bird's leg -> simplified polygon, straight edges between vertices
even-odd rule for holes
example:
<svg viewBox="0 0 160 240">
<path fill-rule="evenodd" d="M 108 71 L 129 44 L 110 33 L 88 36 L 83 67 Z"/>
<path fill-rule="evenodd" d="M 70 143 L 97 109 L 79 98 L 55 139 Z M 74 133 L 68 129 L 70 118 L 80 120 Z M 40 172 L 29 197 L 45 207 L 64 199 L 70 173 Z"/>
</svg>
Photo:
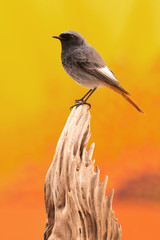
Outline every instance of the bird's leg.
<svg viewBox="0 0 160 240">
<path fill-rule="evenodd" d="M 83 101 L 86 102 L 96 89 L 95 87 L 93 90 L 92 88 L 92 90 L 85 100 Z M 89 92 L 88 91 L 88 93 L 89 93 Z"/>
<path fill-rule="evenodd" d="M 86 102 L 96 89 L 95 87 L 94 89 L 90 89 L 90 91 L 81 99 L 82 100 L 78 102 L 74 105 L 70 107 L 72 108 L 69 109 L 71 109 L 76 106 L 77 107 L 81 105 L 84 105 L 85 104 L 89 106 L 89 110 L 91 108 L 91 104 Z M 84 99 L 87 95 L 87 97 L 84 101 Z"/>
<path fill-rule="evenodd" d="M 91 89 L 80 99 L 75 100 L 75 103 L 82 102 L 83 102 L 84 98 L 94 89 Z"/>
</svg>

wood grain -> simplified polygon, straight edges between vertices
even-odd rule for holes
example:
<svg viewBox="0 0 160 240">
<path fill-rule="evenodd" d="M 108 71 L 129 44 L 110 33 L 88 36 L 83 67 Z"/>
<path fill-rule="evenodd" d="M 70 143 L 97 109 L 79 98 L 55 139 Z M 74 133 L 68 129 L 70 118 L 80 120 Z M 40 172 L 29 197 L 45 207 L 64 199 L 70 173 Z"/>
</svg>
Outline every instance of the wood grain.
<svg viewBox="0 0 160 240">
<path fill-rule="evenodd" d="M 120 226 L 115 218 L 112 208 L 113 190 L 109 196 L 105 195 L 108 177 L 106 177 L 101 185 L 99 182 L 99 176 L 100 172 L 98 168 L 94 171 L 94 161 L 92 161 L 92 156 L 94 148 L 94 142 L 89 148 L 87 152 L 86 148 L 90 135 L 90 112 L 87 107 L 84 105 L 77 108 L 75 106 L 70 115 L 59 139 L 56 149 L 53 161 L 47 173 L 45 181 L 45 204 L 47 217 L 44 238 L 46 240 L 120 240 L 122 231 Z"/>
</svg>

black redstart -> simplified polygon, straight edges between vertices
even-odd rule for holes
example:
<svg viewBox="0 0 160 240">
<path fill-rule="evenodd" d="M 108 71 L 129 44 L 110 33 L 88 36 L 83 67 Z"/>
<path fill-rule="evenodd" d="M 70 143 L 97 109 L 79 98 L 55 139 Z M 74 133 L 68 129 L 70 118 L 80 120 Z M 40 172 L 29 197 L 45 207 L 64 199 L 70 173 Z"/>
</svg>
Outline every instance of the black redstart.
<svg viewBox="0 0 160 240">
<path fill-rule="evenodd" d="M 86 102 L 91 95 L 97 88 L 102 87 L 108 87 L 120 94 L 140 112 L 143 113 L 141 109 L 133 100 L 129 95 L 129 94 L 126 90 L 122 88 L 113 73 L 106 64 L 98 52 L 90 45 L 87 42 L 80 34 L 74 31 L 66 31 L 57 36 L 52 37 L 60 40 L 62 45 L 62 51 L 61 56 L 62 64 L 65 70 L 69 76 L 79 84 L 85 87 L 90 89 L 85 96 L 78 100 L 75 100 L 76 104 L 71 107 L 78 106 L 84 104 L 91 106 L 90 104 Z"/>
</svg>

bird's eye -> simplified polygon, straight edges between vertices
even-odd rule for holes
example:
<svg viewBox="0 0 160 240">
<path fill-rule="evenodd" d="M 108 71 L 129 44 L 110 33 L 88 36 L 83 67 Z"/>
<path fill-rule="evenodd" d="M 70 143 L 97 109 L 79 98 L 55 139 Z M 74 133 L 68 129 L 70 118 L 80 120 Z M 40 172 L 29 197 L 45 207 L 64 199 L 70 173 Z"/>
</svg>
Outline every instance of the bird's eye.
<svg viewBox="0 0 160 240">
<path fill-rule="evenodd" d="M 71 38 L 75 38 L 75 36 L 73 35 L 71 35 Z"/>
</svg>

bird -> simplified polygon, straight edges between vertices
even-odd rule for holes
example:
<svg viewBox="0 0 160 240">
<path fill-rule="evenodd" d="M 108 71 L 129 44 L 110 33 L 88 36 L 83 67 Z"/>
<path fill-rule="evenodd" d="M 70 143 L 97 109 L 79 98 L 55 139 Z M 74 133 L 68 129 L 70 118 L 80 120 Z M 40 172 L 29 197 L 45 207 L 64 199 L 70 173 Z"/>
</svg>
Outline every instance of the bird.
<svg viewBox="0 0 160 240">
<path fill-rule="evenodd" d="M 93 93 L 97 89 L 101 87 L 107 87 L 113 90 L 118 93 L 137 109 L 140 113 L 144 113 L 142 110 L 130 96 L 130 95 L 119 83 L 119 82 L 113 73 L 107 65 L 101 56 L 96 49 L 91 46 L 85 39 L 82 35 L 77 32 L 73 31 L 64 31 L 58 36 L 51 36 L 54 38 L 60 40 L 62 48 L 61 55 L 61 59 L 63 67 L 67 74 L 75 81 L 79 84 L 89 89 L 89 90 L 81 99 L 75 100 L 75 104 L 70 108 L 77 107 L 81 105 L 85 104 L 91 107 L 91 103 L 86 102 Z"/>
</svg>

